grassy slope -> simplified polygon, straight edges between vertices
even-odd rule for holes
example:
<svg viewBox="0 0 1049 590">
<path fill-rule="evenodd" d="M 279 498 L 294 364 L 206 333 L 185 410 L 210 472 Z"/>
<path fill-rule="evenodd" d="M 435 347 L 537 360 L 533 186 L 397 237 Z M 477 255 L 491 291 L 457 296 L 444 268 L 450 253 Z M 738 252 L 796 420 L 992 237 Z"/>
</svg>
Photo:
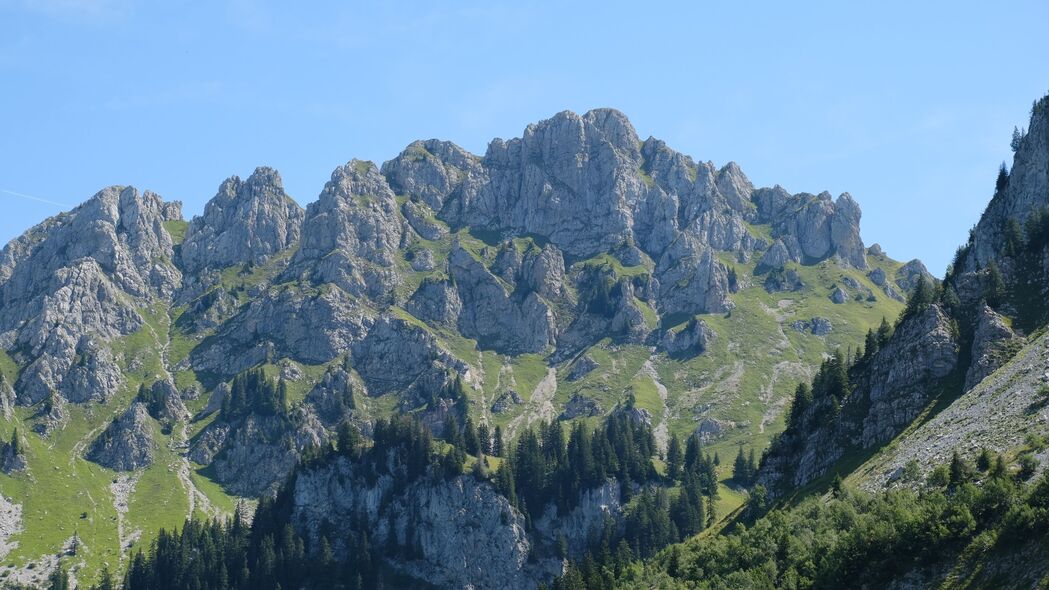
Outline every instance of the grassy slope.
<svg viewBox="0 0 1049 590">
<path fill-rule="evenodd" d="M 807 286 L 799 292 L 769 294 L 756 282 L 731 296 L 737 307 L 730 315 L 700 315 L 718 334 L 707 353 L 688 360 L 671 360 L 645 346 L 600 342 L 586 351 L 600 366 L 578 382 L 567 381 L 567 367 L 559 367 L 554 398 L 555 417 L 575 393 L 596 399 L 607 412 L 633 394 L 638 407 L 649 410 L 657 427 L 669 416 L 668 428 L 685 437 L 704 416 L 727 424 L 724 436 L 707 447 L 721 454 L 723 478 L 718 513 L 727 516 L 743 502 L 744 495 L 727 484 L 737 443 L 762 449 L 781 428 L 783 406 L 799 380 L 807 377 L 825 352 L 860 342 L 867 328 L 898 314 L 901 305 L 887 297 L 859 271 L 843 271 L 832 263 L 796 268 Z M 0 424 L 0 436 L 6 437 L 16 425 L 28 444 L 28 472 L 0 478 L 0 492 L 23 505 L 25 530 L 14 538 L 20 544 L 2 563 L 19 565 L 58 549 L 75 531 L 84 543 L 78 556 L 66 558 L 66 565 L 84 563 L 81 581 L 89 581 L 104 563 L 117 570 L 120 564 L 117 518 L 110 486 L 118 475 L 81 458 L 85 449 L 115 413 L 126 408 L 140 383 L 151 383 L 164 372 L 160 351 L 166 347 L 169 367 L 186 358 L 204 335 L 191 336 L 175 324 L 185 308 L 146 310 L 146 328 L 115 343 L 117 356 L 134 365 L 119 396 L 105 405 L 69 406 L 69 424 L 46 440 L 28 432 L 31 409 L 20 409 L 13 423 Z M 548 371 L 544 354 L 511 357 L 477 349 L 477 343 L 458 334 L 428 326 L 396 306 L 392 313 L 435 335 L 446 349 L 471 364 L 477 382 L 470 403 L 471 412 L 505 428 L 516 418 L 532 410 L 529 399 Z M 177 476 L 179 459 L 170 437 L 157 432 L 159 447 L 154 465 L 140 474 L 126 514 L 125 532 L 143 531 L 135 544 L 145 546 L 159 528 L 177 526 L 189 513 L 189 494 Z M 272 281 L 289 252 L 262 266 L 229 268 L 221 274 L 221 285 L 244 305 L 252 288 Z M 442 261 L 456 239 L 477 259 L 490 264 L 496 249 L 484 237 L 460 231 L 435 241 L 419 240 L 413 247 L 427 247 Z M 834 285 L 840 284 L 843 272 L 876 291 L 877 302 L 855 301 L 836 306 L 827 298 Z M 237 502 L 206 476 L 200 466 L 193 466 L 189 478 L 219 512 L 230 513 Z M 835 326 L 827 338 L 798 333 L 788 326 L 792 320 L 826 316 Z M 441 271 L 414 272 L 406 259 L 398 262 L 404 281 L 397 294 L 404 300 L 427 276 L 442 276 Z M 327 367 L 298 365 L 305 378 L 289 384 L 290 399 L 300 400 Z M 572 266 L 607 265 L 619 276 L 628 277 L 649 272 L 648 265 L 626 267 L 610 256 L 601 256 Z M 396 411 L 395 395 L 363 400 L 365 412 L 376 417 Z M 515 389 L 525 401 L 502 414 L 490 414 L 491 404 L 508 389 Z M 6 354 L 0 354 L 0 370 L 14 383 L 18 368 Z M 172 375 L 181 389 L 199 380 L 191 370 Z M 754 262 L 742 264 L 726 256 L 741 278 L 752 274 Z M 871 258 L 871 264 L 884 267 L 891 279 L 898 263 Z M 532 238 L 519 238 L 513 244 L 521 251 L 537 245 Z M 659 322 L 653 309 L 641 302 L 647 320 L 653 327 Z M 208 424 L 207 420 L 190 424 L 190 438 Z M 187 404 L 198 411 L 207 402 L 205 395 Z M 667 388 L 667 409 L 659 393 L 657 381 Z M 184 226 L 172 226 L 168 230 L 179 240 Z M 267 366 L 266 370 L 275 375 L 277 367 Z"/>
</svg>

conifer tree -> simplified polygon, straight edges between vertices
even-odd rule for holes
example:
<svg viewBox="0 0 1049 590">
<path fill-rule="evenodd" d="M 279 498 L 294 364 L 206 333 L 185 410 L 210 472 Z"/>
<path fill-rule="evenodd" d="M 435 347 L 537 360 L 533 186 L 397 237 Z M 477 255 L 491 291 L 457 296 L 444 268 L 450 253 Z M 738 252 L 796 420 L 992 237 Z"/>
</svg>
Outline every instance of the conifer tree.
<svg viewBox="0 0 1049 590">
<path fill-rule="evenodd" d="M 680 440 L 676 433 L 672 433 L 668 445 L 666 458 L 667 476 L 671 481 L 679 479 L 681 475 L 682 459 L 682 452 Z"/>
</svg>

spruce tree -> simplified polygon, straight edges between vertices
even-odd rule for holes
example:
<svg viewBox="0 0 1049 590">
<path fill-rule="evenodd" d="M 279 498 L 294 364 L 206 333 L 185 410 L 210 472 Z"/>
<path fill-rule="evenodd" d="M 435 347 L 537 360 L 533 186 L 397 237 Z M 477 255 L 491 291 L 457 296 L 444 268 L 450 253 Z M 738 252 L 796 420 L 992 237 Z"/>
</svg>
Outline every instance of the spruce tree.
<svg viewBox="0 0 1049 590">
<path fill-rule="evenodd" d="M 733 477 L 739 484 L 746 485 L 749 481 L 749 470 L 746 456 L 741 444 L 736 457 L 733 468 Z"/>
<path fill-rule="evenodd" d="M 668 445 L 666 458 L 667 476 L 671 481 L 679 479 L 681 475 L 682 459 L 682 452 L 680 440 L 675 432 L 671 436 Z"/>
<path fill-rule="evenodd" d="M 480 439 L 477 430 L 471 417 L 467 416 L 464 424 L 463 435 L 463 444 L 465 452 L 471 455 L 478 455 L 481 449 Z"/>
</svg>

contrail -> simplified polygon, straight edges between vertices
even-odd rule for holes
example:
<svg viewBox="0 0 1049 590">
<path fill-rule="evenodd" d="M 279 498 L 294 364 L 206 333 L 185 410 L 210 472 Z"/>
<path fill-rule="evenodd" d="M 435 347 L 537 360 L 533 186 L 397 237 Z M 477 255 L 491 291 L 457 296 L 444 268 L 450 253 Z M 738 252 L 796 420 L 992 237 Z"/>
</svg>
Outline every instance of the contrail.
<svg viewBox="0 0 1049 590">
<path fill-rule="evenodd" d="M 46 199 L 5 189 L 0 189 L 0 192 L 30 200 L 54 205 L 62 207 L 68 207 L 68 205 L 66 204 Z"/>
</svg>

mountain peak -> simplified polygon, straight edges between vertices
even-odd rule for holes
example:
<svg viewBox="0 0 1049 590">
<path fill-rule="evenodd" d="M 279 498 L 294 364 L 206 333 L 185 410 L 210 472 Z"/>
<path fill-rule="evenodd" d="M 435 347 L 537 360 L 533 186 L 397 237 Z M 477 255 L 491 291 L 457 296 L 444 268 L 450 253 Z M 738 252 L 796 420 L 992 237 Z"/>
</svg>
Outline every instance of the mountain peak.
<svg viewBox="0 0 1049 590">
<path fill-rule="evenodd" d="M 304 212 L 285 192 L 278 172 L 268 167 L 258 167 L 245 182 L 235 175 L 221 183 L 217 194 L 205 205 L 204 214 L 191 220 L 181 251 L 181 261 L 186 272 L 198 272 L 207 268 L 215 269 L 243 262 L 259 263 L 275 253 L 286 248 L 297 240 Z"/>
</svg>

